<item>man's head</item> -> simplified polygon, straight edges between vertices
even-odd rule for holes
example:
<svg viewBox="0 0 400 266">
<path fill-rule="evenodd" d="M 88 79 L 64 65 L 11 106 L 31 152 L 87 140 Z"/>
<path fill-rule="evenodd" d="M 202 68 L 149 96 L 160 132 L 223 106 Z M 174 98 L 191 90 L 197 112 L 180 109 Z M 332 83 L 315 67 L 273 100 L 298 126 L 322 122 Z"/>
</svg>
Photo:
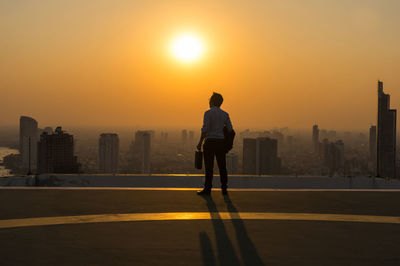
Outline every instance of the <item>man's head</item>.
<svg viewBox="0 0 400 266">
<path fill-rule="evenodd" d="M 209 103 L 211 108 L 213 106 L 219 107 L 221 106 L 223 102 L 223 98 L 221 94 L 217 93 L 214 92 L 210 99 Z"/>
</svg>

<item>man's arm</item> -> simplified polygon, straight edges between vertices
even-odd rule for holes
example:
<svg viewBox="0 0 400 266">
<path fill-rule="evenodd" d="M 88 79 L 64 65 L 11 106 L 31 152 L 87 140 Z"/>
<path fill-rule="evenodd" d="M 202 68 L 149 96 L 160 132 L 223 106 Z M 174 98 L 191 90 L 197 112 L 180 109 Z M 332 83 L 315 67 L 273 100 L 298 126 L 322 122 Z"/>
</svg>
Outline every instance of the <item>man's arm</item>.
<svg viewBox="0 0 400 266">
<path fill-rule="evenodd" d="M 201 132 L 201 134 L 199 142 L 197 146 L 197 149 L 200 150 L 201 150 L 202 144 L 204 140 L 206 137 L 206 132 Z"/>
<path fill-rule="evenodd" d="M 207 112 L 205 112 L 203 120 L 203 126 L 202 126 L 200 139 L 198 144 L 197 147 L 198 150 L 201 150 L 201 147 L 204 140 L 206 138 L 207 132 L 209 121 L 207 114 Z"/>
<path fill-rule="evenodd" d="M 225 124 L 229 132 L 231 132 L 233 129 L 233 125 L 232 127 L 231 121 L 229 115 L 230 114 L 227 114 L 226 119 L 226 120 Z"/>
</svg>

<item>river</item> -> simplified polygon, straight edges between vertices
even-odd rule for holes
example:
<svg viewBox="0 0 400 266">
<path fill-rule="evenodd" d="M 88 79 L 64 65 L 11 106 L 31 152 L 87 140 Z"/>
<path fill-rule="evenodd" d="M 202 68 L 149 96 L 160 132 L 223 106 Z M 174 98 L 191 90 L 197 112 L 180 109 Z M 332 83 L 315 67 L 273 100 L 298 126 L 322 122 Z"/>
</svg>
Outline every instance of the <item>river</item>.
<svg viewBox="0 0 400 266">
<path fill-rule="evenodd" d="M 18 154 L 19 152 L 19 151 L 15 149 L 11 149 L 7 147 L 0 147 L 0 162 L 2 162 L 4 157 L 10 154 Z M 0 165 L 0 177 L 10 175 L 10 171 L 9 170 L 4 168 L 5 167 Z"/>
</svg>

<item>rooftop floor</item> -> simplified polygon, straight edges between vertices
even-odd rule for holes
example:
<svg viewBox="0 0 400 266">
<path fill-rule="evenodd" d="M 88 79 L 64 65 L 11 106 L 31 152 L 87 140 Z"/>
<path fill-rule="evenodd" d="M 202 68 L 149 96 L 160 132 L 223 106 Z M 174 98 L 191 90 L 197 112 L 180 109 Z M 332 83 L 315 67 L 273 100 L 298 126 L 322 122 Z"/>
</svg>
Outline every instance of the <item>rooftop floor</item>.
<svg viewBox="0 0 400 266">
<path fill-rule="evenodd" d="M 398 206 L 400 191 L 310 190 L 234 190 L 224 197 L 219 190 L 214 190 L 211 197 L 198 197 L 193 189 L 75 188 L 1 188 L 0 195 L 0 257 L 3 265 L 178 265 L 336 265 L 398 265 L 400 261 L 398 249 L 400 242 L 400 210 Z"/>
</svg>

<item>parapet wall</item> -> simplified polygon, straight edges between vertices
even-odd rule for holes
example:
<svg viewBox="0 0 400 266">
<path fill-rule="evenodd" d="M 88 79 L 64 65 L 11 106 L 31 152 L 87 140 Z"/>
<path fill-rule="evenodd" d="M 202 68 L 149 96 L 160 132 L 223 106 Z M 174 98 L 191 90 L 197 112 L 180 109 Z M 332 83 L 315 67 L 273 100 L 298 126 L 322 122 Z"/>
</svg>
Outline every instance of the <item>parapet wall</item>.
<svg viewBox="0 0 400 266">
<path fill-rule="evenodd" d="M 29 186 L 52 187 L 154 187 L 177 188 L 201 188 L 204 181 L 204 177 L 200 175 L 68 175 L 51 174 L 47 175 L 0 178 L 0 186 Z M 229 188 L 266 189 L 400 189 L 400 180 L 365 177 L 355 177 L 351 178 L 335 177 L 299 177 L 277 176 L 229 176 Z M 219 176 L 214 176 L 214 187 L 219 187 Z"/>
</svg>

